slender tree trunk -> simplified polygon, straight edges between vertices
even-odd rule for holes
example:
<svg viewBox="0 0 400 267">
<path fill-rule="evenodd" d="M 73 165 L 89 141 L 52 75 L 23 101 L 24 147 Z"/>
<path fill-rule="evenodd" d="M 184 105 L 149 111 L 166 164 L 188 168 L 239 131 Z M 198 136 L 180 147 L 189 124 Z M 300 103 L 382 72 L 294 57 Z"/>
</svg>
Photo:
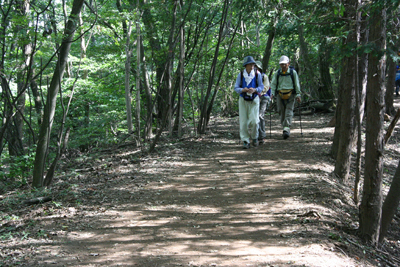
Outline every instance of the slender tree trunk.
<svg viewBox="0 0 400 267">
<path fill-rule="evenodd" d="M 9 108 L 11 101 L 11 97 L 9 94 L 9 85 L 7 80 L 4 75 L 0 75 L 1 86 L 3 94 L 4 100 L 3 114 L 2 123 L 0 129 L 0 156 L 3 150 L 4 144 L 4 140 L 6 135 L 6 131 L 13 115 Z M 7 36 L 6 31 L 9 24 L 10 17 L 10 12 L 12 9 L 12 5 L 9 5 L 7 9 L 4 8 L 1 18 L 1 25 L 4 25 L 0 29 L 1 32 L 0 36 L 1 40 L 0 43 L 1 51 L 0 58 L 1 56 L 0 65 L 0 70 L 4 70 L 5 56 L 7 50 L 6 43 L 6 38 Z"/>
<path fill-rule="evenodd" d="M 32 185 L 37 188 L 43 186 L 43 176 L 45 165 L 45 161 L 55 112 L 57 97 L 58 92 L 60 88 L 60 80 L 62 79 L 67 61 L 68 56 L 73 39 L 74 34 L 78 26 L 78 16 L 81 10 L 84 0 L 74 0 L 70 16 L 66 25 L 63 41 L 62 42 L 58 59 L 48 92 L 48 99 L 44 113 L 43 123 L 40 128 L 33 172 L 33 181 Z"/>
<path fill-rule="evenodd" d="M 345 82 L 347 86 L 343 88 L 342 97 L 343 97 L 342 102 L 341 111 L 339 141 L 338 146 L 338 150 L 336 156 L 335 168 L 334 172 L 338 177 L 344 181 L 348 180 L 349 170 L 350 172 L 352 142 L 354 137 L 355 123 L 355 81 L 354 62 L 355 64 L 354 56 L 346 59 L 347 63 L 344 67 L 345 72 L 342 74 L 346 75 Z M 353 68 L 353 71 L 350 69 Z"/>
<path fill-rule="evenodd" d="M 166 75 L 165 71 L 167 59 L 168 56 L 163 53 L 160 56 L 160 53 L 156 53 L 157 55 L 155 59 L 156 79 L 156 85 L 158 93 L 156 101 L 156 113 L 159 120 L 160 127 L 161 127 L 163 115 L 167 110 L 168 102 L 168 92 L 165 80 Z M 147 39 L 153 51 L 162 51 L 161 41 L 159 39 L 156 27 L 155 28 L 156 22 L 151 13 L 149 5 L 145 4 L 143 6 L 142 4 L 143 12 L 142 20 L 145 25 L 146 29 L 146 33 Z"/>
<path fill-rule="evenodd" d="M 276 14 L 274 18 L 275 19 L 272 19 L 270 24 L 270 28 L 268 32 L 268 37 L 266 46 L 264 52 L 263 56 L 262 63 L 264 70 L 265 73 L 267 73 L 270 58 L 274 41 L 276 32 L 276 26 L 278 22 L 280 15 L 280 10 L 277 10 L 279 11 L 274 14 Z"/>
<path fill-rule="evenodd" d="M 85 113 L 84 120 L 84 125 L 85 129 L 89 129 L 90 125 L 90 99 L 86 98 L 84 102 L 84 115 Z M 80 42 L 81 54 L 81 61 L 85 60 L 87 56 L 87 45 L 86 43 L 83 29 L 81 29 L 80 32 L 81 38 Z M 87 80 L 88 76 L 88 69 L 84 67 L 82 78 L 83 80 Z M 89 145 L 89 140 L 87 140 L 84 144 L 82 144 L 84 152 L 89 150 L 90 143 Z M 83 25 L 82 12 L 83 10 L 84 12 L 85 7 L 81 8 L 83 9 L 79 14 L 79 19 L 80 25 Z M 88 93 L 87 89 L 84 89 L 83 94 L 87 94 Z M 90 41 L 90 37 L 89 39 L 88 43 Z"/>
<path fill-rule="evenodd" d="M 17 93 L 20 97 L 17 99 L 16 106 L 17 112 L 14 118 L 12 126 L 10 129 L 8 137 L 9 143 L 9 152 L 10 156 L 19 156 L 24 154 L 23 147 L 23 133 L 24 119 L 23 119 L 25 108 L 25 91 L 27 86 L 28 80 L 28 68 L 30 68 L 31 57 L 32 51 L 32 43 L 26 43 L 26 39 L 29 34 L 28 28 L 30 5 L 29 1 L 25 0 L 21 1 L 16 1 L 17 10 L 18 16 L 22 21 L 26 21 L 25 23 L 17 27 L 17 35 L 20 43 L 22 43 L 21 47 L 21 51 L 23 51 L 23 55 L 22 62 L 18 68 L 17 79 Z M 24 32 L 24 34 L 20 34 L 19 32 Z"/>
<path fill-rule="evenodd" d="M 35 105 L 36 115 L 37 113 L 38 119 L 38 125 L 40 126 L 42 122 L 43 116 L 43 109 L 42 100 L 40 94 L 38 85 L 36 80 L 31 80 L 30 85 Z"/>
<path fill-rule="evenodd" d="M 359 100 L 359 105 L 360 121 L 363 122 L 364 117 L 365 113 L 366 95 L 367 84 L 368 72 L 368 54 L 364 53 L 358 55 L 358 64 L 358 86 L 360 95 Z M 359 41 L 360 45 L 367 45 L 369 38 L 369 30 L 368 26 L 367 17 L 363 12 L 360 12 L 361 20 L 360 24 Z M 361 0 L 362 4 L 365 0 Z"/>
<path fill-rule="evenodd" d="M 343 88 L 345 87 L 344 82 L 344 69 L 346 58 L 342 59 L 340 74 L 341 73 L 339 81 L 338 91 L 337 104 L 335 114 L 335 128 L 332 145 L 331 148 L 331 158 L 336 159 L 338 152 L 339 148 L 341 123 L 342 113 L 343 101 L 344 97 L 343 96 L 344 90 Z"/>
<path fill-rule="evenodd" d="M 316 83 L 314 75 L 314 71 L 310 60 L 309 59 L 309 55 L 308 51 L 307 44 L 304 37 L 304 29 L 303 25 L 299 25 L 298 28 L 300 47 L 300 51 L 301 57 L 300 55 L 302 70 L 302 81 L 306 81 L 307 82 L 303 82 L 301 87 L 303 92 L 310 94 L 311 96 L 315 96 L 317 99 L 317 91 L 318 87 Z"/>
<path fill-rule="evenodd" d="M 394 102 L 394 90 L 395 86 L 396 70 L 396 62 L 393 60 L 392 55 L 388 55 L 387 59 L 387 63 L 388 67 L 387 66 L 388 72 L 386 85 L 385 104 L 386 108 L 385 112 L 390 115 L 395 115 L 396 111 L 393 104 Z"/>
<path fill-rule="evenodd" d="M 356 124 L 357 132 L 357 147 L 356 166 L 353 197 L 354 202 L 357 206 L 359 202 L 359 194 L 361 175 L 361 157 L 362 140 L 361 136 L 362 132 L 362 120 L 364 113 L 365 101 L 367 78 L 367 54 L 362 54 L 358 53 L 356 61 L 356 72 L 357 70 L 356 79 L 356 118 L 357 126 Z M 358 43 L 363 44 L 367 43 L 368 37 L 368 32 L 366 23 L 362 21 L 364 16 L 361 11 L 357 11 L 357 37 Z M 362 0 L 358 0 L 360 5 L 362 5 Z"/>
<path fill-rule="evenodd" d="M 173 13 L 172 22 L 169 36 L 168 41 L 168 57 L 166 69 L 166 86 L 168 94 L 167 100 L 169 109 L 167 110 L 168 118 L 168 130 L 170 135 L 172 135 L 173 128 L 172 121 L 172 109 L 173 105 L 172 92 L 172 79 L 174 56 L 174 49 L 175 45 L 174 43 L 174 39 L 176 24 L 176 14 L 178 2 L 178 0 L 174 1 Z"/>
<path fill-rule="evenodd" d="M 387 54 L 387 68 L 388 74 L 387 72 L 386 92 L 385 97 L 386 113 L 390 115 L 394 115 L 396 113 L 396 109 L 394 107 L 394 95 L 396 72 L 396 63 L 392 57 L 397 56 L 399 49 L 400 42 L 397 40 L 399 31 L 399 26 L 400 20 L 398 19 L 399 13 L 398 8 L 390 8 L 387 10 L 388 14 L 387 15 L 388 27 L 391 33 L 391 39 L 388 45 L 388 50 L 394 52 Z"/>
<path fill-rule="evenodd" d="M 329 100 L 334 99 L 334 93 L 332 83 L 329 66 L 330 58 L 328 49 L 327 44 L 327 38 L 322 38 L 321 44 L 319 50 L 319 58 L 320 74 L 322 85 L 319 89 L 318 95 L 320 99 L 324 99 Z"/>
<path fill-rule="evenodd" d="M 230 1 L 226 0 L 224 2 L 222 17 L 218 36 L 218 39 L 215 50 L 214 55 L 213 61 L 211 65 L 209 78 L 208 83 L 207 91 L 204 100 L 202 104 L 200 117 L 198 125 L 198 132 L 202 134 L 205 133 L 208 122 L 207 115 L 208 112 L 207 109 L 209 102 L 209 98 L 211 98 L 211 90 L 213 85 L 215 74 L 219 53 L 219 49 L 221 45 L 222 41 L 222 36 L 223 30 L 226 20 L 229 7 L 228 2 Z"/>
<path fill-rule="evenodd" d="M 51 184 L 53 180 L 57 165 L 60 158 L 64 152 L 67 146 L 69 135 L 70 128 L 67 129 L 64 140 L 63 139 L 64 129 L 66 121 L 66 118 L 68 114 L 69 108 L 71 104 L 73 98 L 75 85 L 77 80 L 78 80 L 79 76 L 77 76 L 73 84 L 68 102 L 67 108 L 65 108 L 62 95 L 62 91 L 60 87 L 60 100 L 61 106 L 63 113 L 61 124 L 58 135 L 57 144 L 57 151 L 55 157 L 46 174 L 45 178 L 43 182 L 43 186 L 49 187 Z"/>
<path fill-rule="evenodd" d="M 139 1 L 137 1 L 137 11 L 136 24 L 137 44 L 136 48 L 137 56 L 137 61 L 136 92 L 136 129 L 137 137 L 136 141 L 138 147 L 141 143 L 141 128 L 140 124 L 141 122 L 140 118 L 141 108 L 141 90 L 140 86 L 141 70 L 140 64 L 141 66 L 141 54 L 140 47 L 141 39 L 140 24 L 139 26 L 140 21 L 139 12 L 140 14 L 139 7 Z"/>
<path fill-rule="evenodd" d="M 343 77 L 342 84 L 343 88 L 338 89 L 343 91 L 339 94 L 341 105 L 340 115 L 341 115 L 339 122 L 335 121 L 337 126 L 340 122 L 339 131 L 339 136 L 337 146 L 336 159 L 334 172 L 338 177 L 344 181 L 348 179 L 351 161 L 351 151 L 353 144 L 356 123 L 355 116 L 356 111 L 355 102 L 356 78 L 356 73 L 355 69 L 357 58 L 356 52 L 354 46 L 357 42 L 357 26 L 354 22 L 356 17 L 357 4 L 357 0 L 349 1 L 349 6 L 348 10 L 349 14 L 349 18 L 352 18 L 349 27 L 350 30 L 345 43 L 345 48 L 350 50 L 351 55 L 344 58 L 343 62 L 342 73 Z M 337 129 L 335 128 L 335 134 Z"/>
<path fill-rule="evenodd" d="M 385 73 L 385 57 L 383 53 L 386 47 L 386 9 L 376 8 L 372 13 L 370 19 L 370 40 L 373 40 L 376 48 L 370 55 L 368 69 L 367 102 L 366 146 L 365 151 L 365 160 L 364 181 L 363 194 L 360 209 L 360 225 L 359 227 L 360 235 L 365 241 L 376 245 L 379 239 L 381 221 L 382 205 L 382 193 L 381 189 L 382 185 L 383 165 L 382 159 L 384 148 L 384 137 L 383 130 L 384 122 L 383 118 L 384 113 Z"/>
<path fill-rule="evenodd" d="M 132 98 L 130 88 L 130 80 L 131 60 L 130 62 L 131 56 L 130 42 L 131 28 L 131 21 L 129 21 L 129 23 L 126 38 L 126 47 L 125 51 L 126 55 L 125 68 L 125 94 L 126 110 L 127 118 L 128 134 L 132 134 L 133 130 L 132 115 Z"/>
<path fill-rule="evenodd" d="M 152 95 L 149 80 L 144 53 L 143 38 L 140 38 L 140 43 L 141 53 L 140 53 L 142 65 L 141 63 L 141 69 L 143 77 L 143 82 L 145 91 L 146 101 L 146 109 L 147 115 L 145 129 L 144 138 L 145 142 L 151 138 L 153 134 L 152 129 L 153 115 L 152 110 L 153 112 Z"/>
<path fill-rule="evenodd" d="M 182 135 L 182 127 L 183 113 L 184 93 L 184 73 L 185 53 L 185 43 L 184 28 L 184 24 L 182 24 L 180 30 L 180 69 L 179 96 L 179 108 L 178 115 L 179 113 L 178 122 L 178 136 L 181 137 Z M 181 10 L 182 8 L 182 0 L 181 2 Z"/>
<path fill-rule="evenodd" d="M 396 172 L 394 176 L 388 193 L 382 207 L 382 218 L 379 239 L 381 243 L 386 236 L 390 225 L 390 224 L 393 219 L 394 215 L 396 212 L 400 202 L 400 161 L 399 163 Z"/>
</svg>

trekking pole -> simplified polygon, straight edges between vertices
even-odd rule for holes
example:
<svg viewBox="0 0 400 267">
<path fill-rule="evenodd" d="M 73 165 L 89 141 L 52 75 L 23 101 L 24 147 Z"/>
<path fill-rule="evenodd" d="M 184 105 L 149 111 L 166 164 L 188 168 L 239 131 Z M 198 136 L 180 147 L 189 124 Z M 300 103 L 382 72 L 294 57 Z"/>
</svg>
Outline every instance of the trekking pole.
<svg viewBox="0 0 400 267">
<path fill-rule="evenodd" d="M 270 139 L 272 139 L 272 132 L 271 134 L 272 130 L 272 122 L 271 124 L 272 118 L 271 120 L 272 112 L 272 97 L 270 103 L 269 107 L 269 111 L 270 123 Z"/>
<path fill-rule="evenodd" d="M 301 136 L 303 137 L 302 127 L 302 123 L 301 120 L 302 122 L 301 116 L 301 112 L 300 103 L 298 103 L 298 107 L 299 111 L 300 122 Z"/>
</svg>

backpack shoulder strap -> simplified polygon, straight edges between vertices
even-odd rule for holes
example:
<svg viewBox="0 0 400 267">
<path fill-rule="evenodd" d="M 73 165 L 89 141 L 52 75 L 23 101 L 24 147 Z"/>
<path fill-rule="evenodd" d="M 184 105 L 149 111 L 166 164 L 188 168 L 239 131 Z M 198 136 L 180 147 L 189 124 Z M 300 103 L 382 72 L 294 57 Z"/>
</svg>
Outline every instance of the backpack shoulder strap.
<svg viewBox="0 0 400 267">
<path fill-rule="evenodd" d="M 294 78 L 293 69 L 295 68 L 291 68 L 290 70 L 290 74 L 293 85 L 293 89 L 296 90 L 295 85 Z"/>
<path fill-rule="evenodd" d="M 258 87 L 258 70 L 255 71 L 256 87 Z"/>
<path fill-rule="evenodd" d="M 276 91 L 278 89 L 279 81 L 279 77 L 281 74 L 281 70 L 280 68 L 277 72 L 277 79 L 276 77 L 277 81 L 276 86 Z"/>
</svg>

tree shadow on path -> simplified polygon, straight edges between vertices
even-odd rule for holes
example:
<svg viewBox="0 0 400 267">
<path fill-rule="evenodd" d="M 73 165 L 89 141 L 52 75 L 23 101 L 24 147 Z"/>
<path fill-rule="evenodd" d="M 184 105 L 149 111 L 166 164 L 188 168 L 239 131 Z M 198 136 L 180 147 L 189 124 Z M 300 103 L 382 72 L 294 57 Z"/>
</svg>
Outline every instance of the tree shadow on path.
<svg viewBox="0 0 400 267">
<path fill-rule="evenodd" d="M 138 163 L 129 160 L 129 151 L 118 151 L 118 157 L 127 159 L 128 163 L 113 166 L 113 170 L 88 174 L 85 197 L 75 211 L 65 217 L 41 219 L 43 224 L 59 232 L 52 241 L 41 245 L 33 266 L 375 266 L 362 257 L 363 253 L 351 247 L 345 241 L 341 227 L 348 227 L 355 211 L 350 200 L 342 195 L 343 186 L 331 177 L 333 162 L 328 155 L 334 128 L 325 128 L 332 115 L 304 116 L 302 123 L 302 136 L 296 120 L 289 140 L 282 140 L 276 117 L 274 114 L 270 138 L 266 139 L 266 143 L 255 148 L 244 150 L 238 140 L 238 118 L 218 119 L 210 127 L 210 133 L 201 139 L 187 138 L 175 143 L 158 147 L 156 154 L 143 159 Z"/>
</svg>

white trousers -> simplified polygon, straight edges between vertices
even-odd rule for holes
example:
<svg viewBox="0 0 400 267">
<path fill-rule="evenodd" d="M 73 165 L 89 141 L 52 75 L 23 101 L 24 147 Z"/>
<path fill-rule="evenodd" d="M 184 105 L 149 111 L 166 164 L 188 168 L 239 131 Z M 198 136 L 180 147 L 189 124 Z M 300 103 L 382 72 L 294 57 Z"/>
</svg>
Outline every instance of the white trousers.
<svg viewBox="0 0 400 267">
<path fill-rule="evenodd" d="M 258 139 L 259 115 L 259 110 L 260 100 L 258 96 L 252 101 L 244 101 L 243 97 L 239 97 L 239 112 L 240 134 L 241 141 L 250 143 L 250 139 Z"/>
</svg>

